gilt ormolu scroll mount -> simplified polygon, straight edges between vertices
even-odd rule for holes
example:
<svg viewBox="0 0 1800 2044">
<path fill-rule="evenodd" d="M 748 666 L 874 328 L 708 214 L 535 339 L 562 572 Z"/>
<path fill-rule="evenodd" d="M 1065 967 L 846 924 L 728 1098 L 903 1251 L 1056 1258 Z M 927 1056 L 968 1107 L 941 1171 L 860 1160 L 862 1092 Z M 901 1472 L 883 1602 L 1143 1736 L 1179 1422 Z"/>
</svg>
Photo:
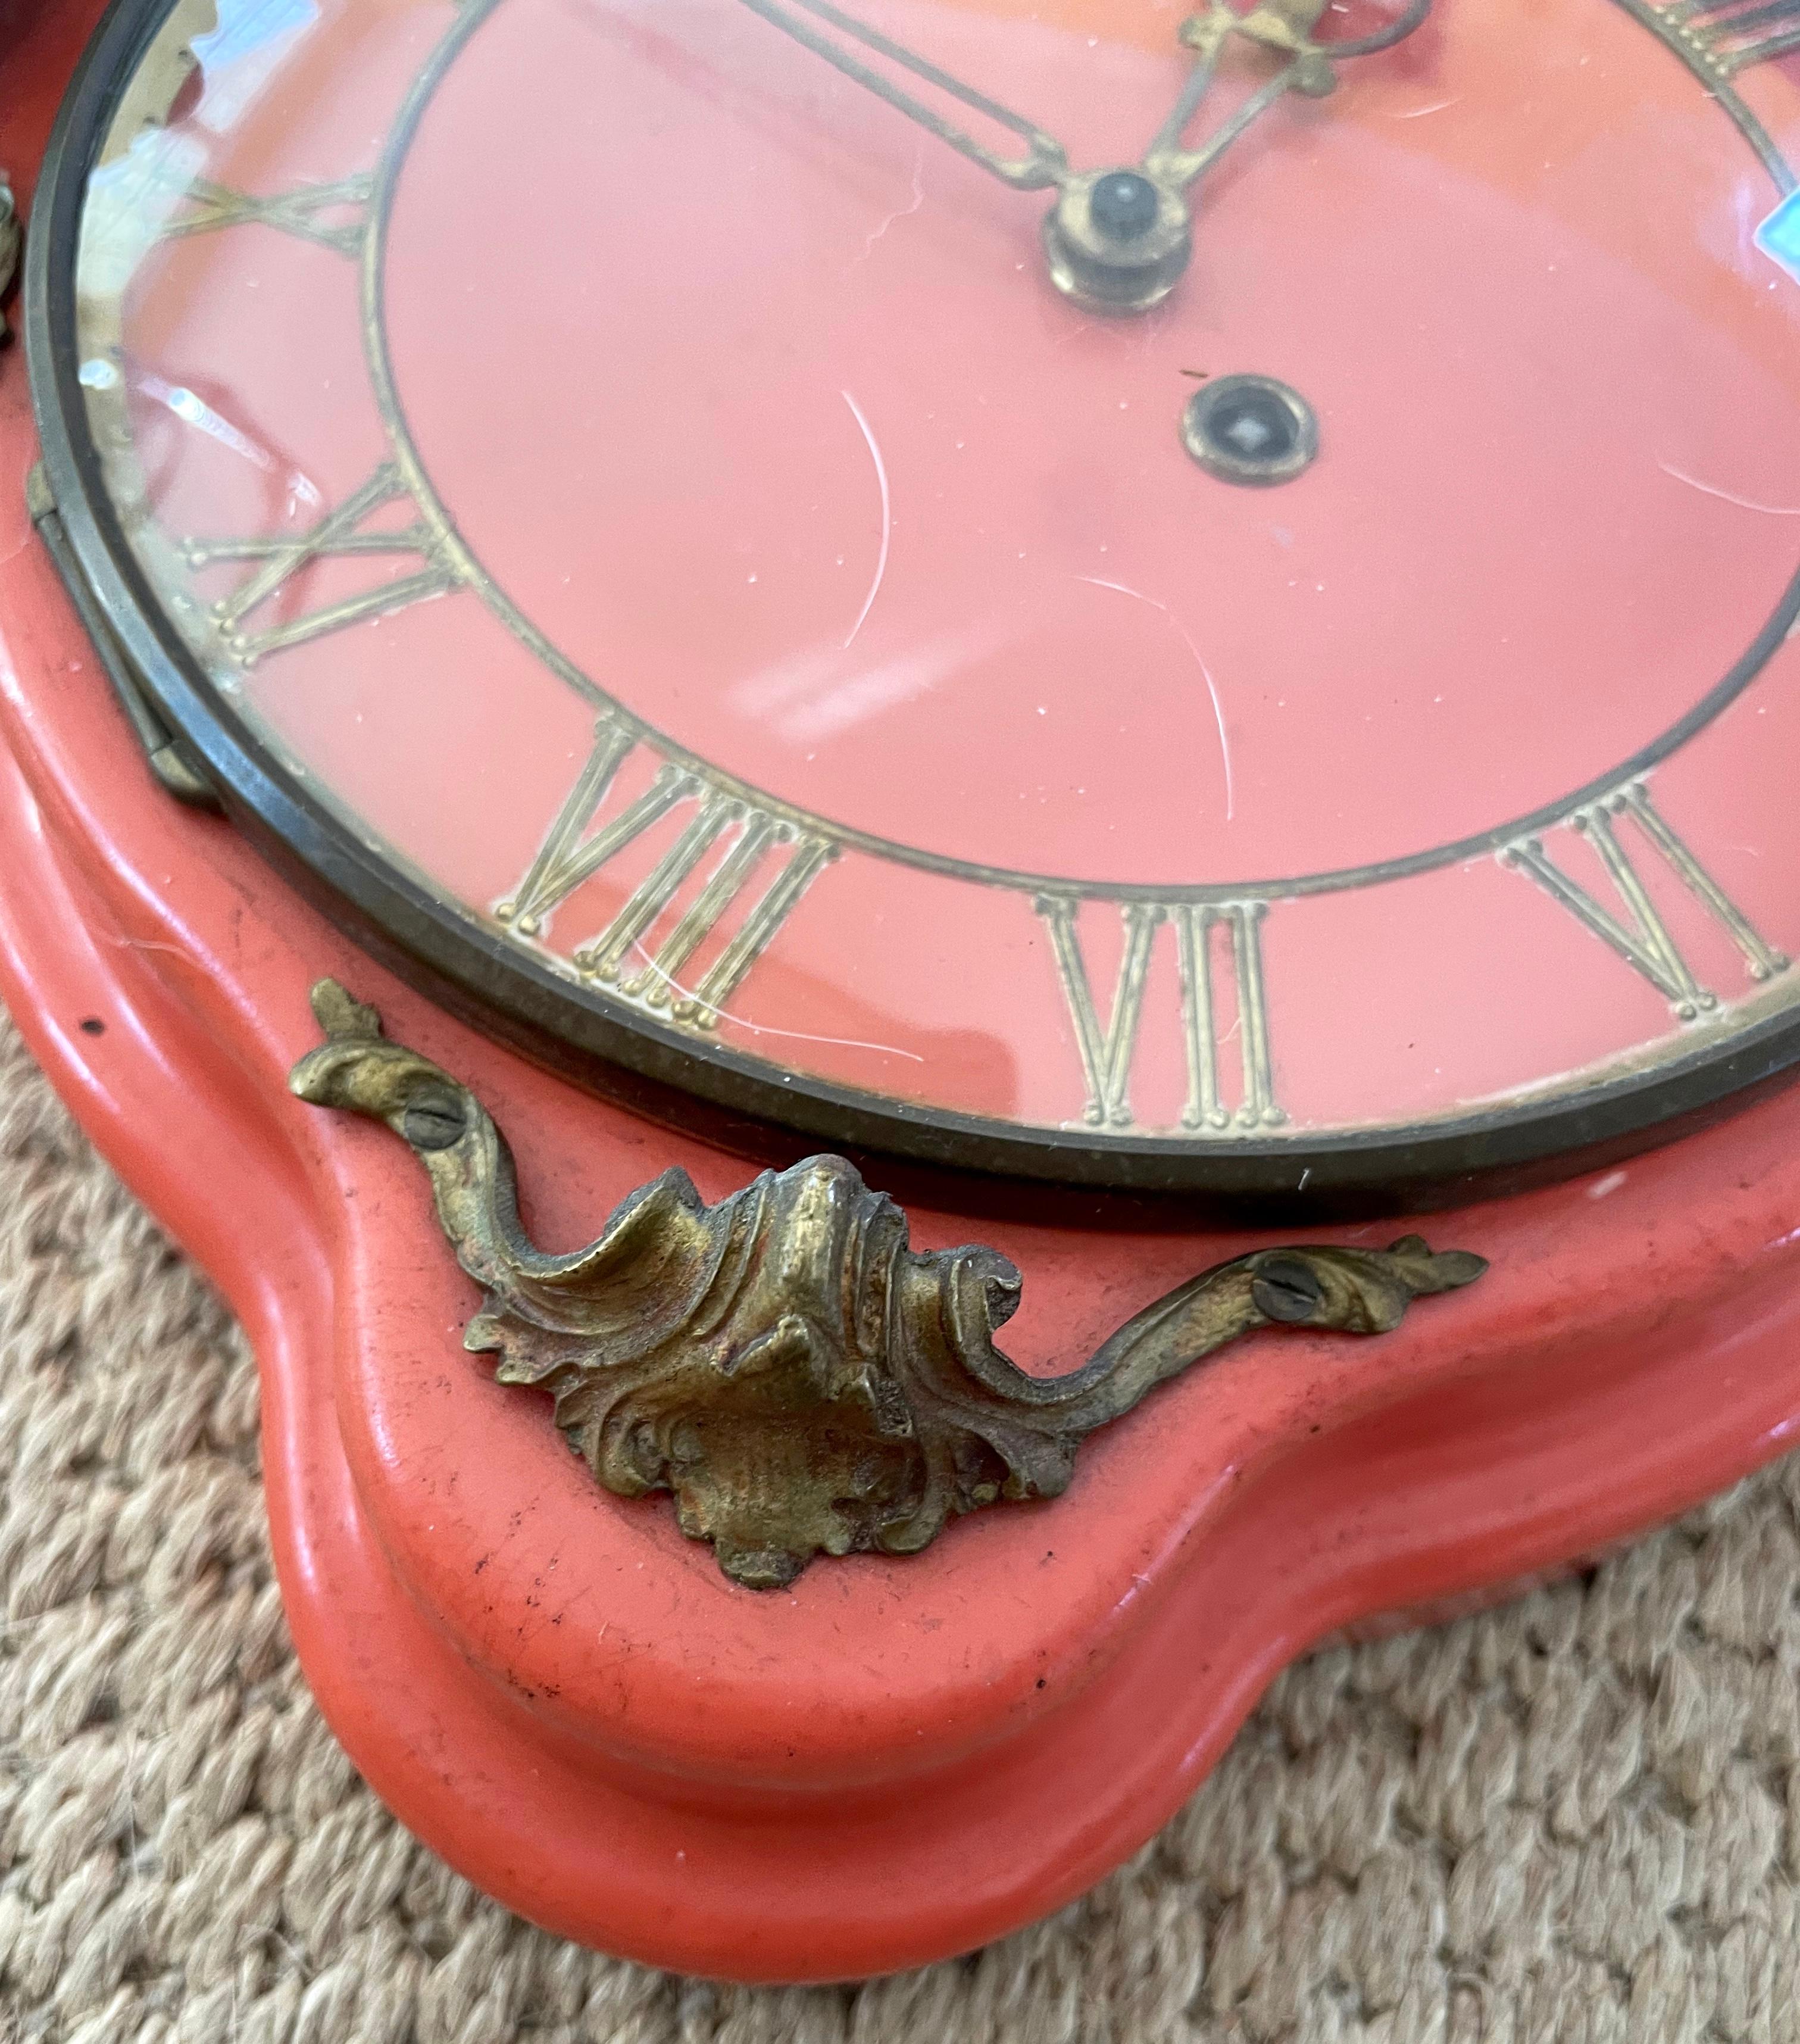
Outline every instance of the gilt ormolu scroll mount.
<svg viewBox="0 0 1800 2044">
<path fill-rule="evenodd" d="M 684 1534 L 711 1542 L 725 1574 L 752 1589 L 786 1585 L 819 1554 L 913 1554 L 929 1544 L 951 1516 L 997 1502 L 1054 1497 L 1068 1485 L 1084 1436 L 1131 1410 L 1152 1389 L 1240 1335 L 1272 1324 L 1364 1335 L 1393 1329 L 1414 1298 L 1469 1284 L 1487 1267 L 1483 1258 L 1406 1237 L 1384 1252 L 1318 1246 L 1260 1251 L 1196 1276 L 1134 1317 L 1073 1373 L 1047 1380 L 1021 1372 L 992 1343 L 1020 1298 L 1020 1274 L 1005 1257 L 981 1246 L 915 1253 L 901 1211 L 842 1159 L 815 1156 L 705 1206 L 685 1171 L 673 1168 L 624 1200 L 590 1247 L 559 1257 L 535 1249 L 519 1224 L 513 1160 L 502 1135 L 469 1090 L 422 1056 L 382 1037 L 377 1013 L 326 980 L 313 989 L 312 1005 L 328 1041 L 298 1062 L 290 1083 L 301 1099 L 380 1120 L 411 1147 L 431 1178 L 439 1219 L 462 1266 L 487 1293 L 464 1346 L 498 1355 L 497 1381 L 550 1390 L 557 1424 L 604 1485 L 624 1497 L 670 1490 Z"/>
</svg>

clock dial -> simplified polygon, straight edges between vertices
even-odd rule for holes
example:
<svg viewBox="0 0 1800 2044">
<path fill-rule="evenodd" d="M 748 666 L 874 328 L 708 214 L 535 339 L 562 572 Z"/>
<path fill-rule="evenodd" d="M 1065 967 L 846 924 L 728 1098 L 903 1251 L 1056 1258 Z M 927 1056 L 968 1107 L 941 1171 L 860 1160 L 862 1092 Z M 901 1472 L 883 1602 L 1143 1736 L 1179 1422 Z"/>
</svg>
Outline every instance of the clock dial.
<svg viewBox="0 0 1800 2044">
<path fill-rule="evenodd" d="M 1083 1182 L 1301 1192 L 1384 1183 L 1400 1197 L 1676 1123 L 1783 1067 L 1800 1043 L 1800 830 L 1789 794 L 1800 716 L 1788 631 L 1800 603 L 1800 288 L 1752 238 L 1790 185 L 1796 10 L 1549 0 L 1525 17 L 1457 0 L 1177 7 L 1154 0 L 388 0 L 163 4 L 104 36 L 75 95 L 53 199 L 75 229 L 34 348 L 53 483 L 83 566 L 162 708 L 248 806 L 405 948 L 562 1043 L 833 1138 Z"/>
</svg>

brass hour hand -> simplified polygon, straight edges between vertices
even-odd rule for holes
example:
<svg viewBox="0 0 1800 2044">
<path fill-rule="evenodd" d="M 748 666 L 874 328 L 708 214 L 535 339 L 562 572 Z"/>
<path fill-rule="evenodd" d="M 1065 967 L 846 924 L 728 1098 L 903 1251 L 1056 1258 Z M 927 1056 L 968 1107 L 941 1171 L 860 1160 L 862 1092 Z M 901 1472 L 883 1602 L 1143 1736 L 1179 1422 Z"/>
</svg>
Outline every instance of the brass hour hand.
<svg viewBox="0 0 1800 2044">
<path fill-rule="evenodd" d="M 1052 282 L 1067 295 L 1095 310 L 1139 313 L 1161 302 L 1180 279 L 1192 256 L 1192 211 L 1186 194 L 1191 184 L 1265 112 L 1290 90 L 1318 98 L 1334 89 L 1338 62 L 1389 47 L 1413 32 L 1429 13 L 1430 0 L 1411 0 L 1383 29 L 1364 36 L 1321 43 L 1313 37 L 1327 0 L 1259 0 L 1242 14 L 1226 0 L 1209 0 L 1206 10 L 1187 18 L 1178 33 L 1196 60 L 1182 91 L 1138 164 L 1066 178 L 1042 232 Z M 1236 37 L 1276 53 L 1280 67 L 1196 147 L 1184 147 L 1185 133 L 1214 82 L 1222 52 Z"/>
<path fill-rule="evenodd" d="M 869 25 L 845 13 L 828 0 L 791 0 L 791 4 L 777 4 L 777 0 L 743 0 L 753 12 L 830 63 L 835 67 L 1009 186 L 1027 190 L 1061 186 L 1070 174 L 1062 144 L 1034 124 Z M 1005 157 L 952 123 L 803 17 L 811 16 L 1018 136 L 1026 146 L 1024 155 Z"/>
<path fill-rule="evenodd" d="M 1179 191 L 1185 189 L 1268 110 L 1289 91 L 1321 98 L 1335 89 L 1338 62 L 1388 48 L 1413 33 L 1428 16 L 1432 0 L 1413 0 L 1385 27 L 1359 37 L 1321 42 L 1312 33 L 1326 10 L 1326 0 L 1260 0 L 1248 13 L 1240 13 L 1225 0 L 1211 0 L 1206 11 L 1192 15 L 1180 29 L 1180 40 L 1195 53 L 1195 64 L 1182 93 L 1146 152 L 1142 168 L 1160 184 Z M 1213 133 L 1192 150 L 1182 148 L 1182 136 L 1212 85 L 1223 48 L 1234 36 L 1253 42 L 1286 61 Z"/>
</svg>

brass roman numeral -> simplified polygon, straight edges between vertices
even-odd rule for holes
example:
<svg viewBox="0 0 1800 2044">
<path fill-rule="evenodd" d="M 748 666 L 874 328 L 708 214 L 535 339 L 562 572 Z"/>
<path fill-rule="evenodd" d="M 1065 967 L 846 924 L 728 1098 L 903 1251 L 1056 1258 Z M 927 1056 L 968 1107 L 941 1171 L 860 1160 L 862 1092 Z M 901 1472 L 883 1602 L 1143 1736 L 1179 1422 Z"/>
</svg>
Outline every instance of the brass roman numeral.
<svg viewBox="0 0 1800 2044">
<path fill-rule="evenodd" d="M 1665 0 L 1655 11 L 1726 79 L 1751 66 L 1800 50 L 1800 0 Z"/>
<path fill-rule="evenodd" d="M 374 181 L 370 175 L 363 174 L 330 182 L 300 186 L 286 192 L 265 196 L 248 194 L 204 179 L 194 179 L 185 193 L 191 209 L 170 221 L 163 229 L 166 237 L 182 237 L 249 223 L 260 223 L 344 255 L 354 256 L 360 252 L 367 225 L 367 211 Z"/>
<path fill-rule="evenodd" d="M 1614 915 L 1551 860 L 1537 838 L 1510 847 L 1501 854 L 1503 862 L 1523 869 L 1666 997 L 1679 1020 L 1691 1023 L 1717 1006 L 1717 996 L 1698 982 L 1619 835 L 1618 825 L 1625 821 L 1730 936 L 1744 955 L 1750 978 L 1763 982 L 1788 966 L 1787 958 L 1767 943 L 1654 808 L 1642 783 L 1634 782 L 1573 815 L 1572 825 L 1589 840 L 1618 893 L 1625 916 Z"/>
<path fill-rule="evenodd" d="M 384 463 L 362 486 L 305 533 L 290 537 L 265 537 L 221 541 L 186 540 L 182 549 L 189 567 L 198 570 L 225 561 L 261 563 L 230 594 L 212 605 L 212 616 L 228 647 L 246 667 L 269 654 L 447 592 L 459 585 L 460 574 L 440 558 L 435 537 L 420 521 L 399 528 L 363 529 L 364 521 L 381 508 L 408 494 L 394 466 Z M 375 584 L 364 591 L 288 620 L 257 628 L 250 621 L 300 571 L 318 559 L 343 556 L 415 557 L 424 564 L 416 573 Z"/>
<path fill-rule="evenodd" d="M 715 1028 L 727 1004 L 837 849 L 830 842 L 740 799 L 684 766 L 664 762 L 642 792 L 588 836 L 637 739 L 631 732 L 608 714 L 597 725 L 594 747 L 517 889 L 496 908 L 497 918 L 525 938 L 541 936 L 549 914 L 570 894 L 674 809 L 689 809 L 683 826 L 604 929 L 574 950 L 572 962 L 585 977 L 616 985 L 622 994 L 700 1030 Z M 772 854 L 785 853 L 780 866 L 690 988 L 682 983 L 685 970 L 723 925 Z M 712 859 L 715 860 L 697 893 L 650 945 L 685 886 Z M 642 961 L 635 970 L 625 970 L 634 951 Z"/>
<path fill-rule="evenodd" d="M 1125 944 L 1107 1019 L 1102 1023 L 1077 927 L 1080 902 L 1073 897 L 1045 895 L 1034 905 L 1048 924 L 1058 974 L 1072 1017 L 1088 1089 L 1084 1115 L 1089 1125 L 1129 1128 L 1134 1124 L 1129 1088 L 1144 1016 L 1145 993 L 1158 930 L 1165 921 L 1174 924 L 1180 995 L 1180 1026 L 1188 1083 L 1180 1125 L 1194 1132 L 1280 1125 L 1286 1117 L 1275 1101 L 1261 929 L 1265 909 L 1261 902 L 1210 905 L 1133 901 L 1121 905 Z M 1222 1039 L 1216 1024 L 1215 950 L 1222 951 L 1235 997 L 1236 1021 Z M 1241 1092 L 1235 1112 L 1226 1102 L 1221 1079 L 1222 1044 L 1234 1033 L 1240 1040 Z"/>
</svg>

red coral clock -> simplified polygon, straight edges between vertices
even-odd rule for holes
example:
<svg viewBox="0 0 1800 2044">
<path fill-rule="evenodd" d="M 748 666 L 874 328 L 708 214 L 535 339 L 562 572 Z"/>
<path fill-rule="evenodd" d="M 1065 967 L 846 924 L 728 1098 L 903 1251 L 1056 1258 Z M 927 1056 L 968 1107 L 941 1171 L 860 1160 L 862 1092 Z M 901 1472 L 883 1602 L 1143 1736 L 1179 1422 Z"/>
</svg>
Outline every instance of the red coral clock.
<svg viewBox="0 0 1800 2044">
<path fill-rule="evenodd" d="M 24 9 L 0 110 L 36 157 L 18 350 L 0 361 L 2 980 L 21 1024 L 99 1143 L 233 1298 L 263 1362 L 271 1524 L 301 1658 L 358 1764 L 418 1832 L 505 1900 L 557 1930 L 653 1962 L 748 1977 L 841 1977 L 942 1956 L 1049 1910 L 1127 1854 L 1180 1802 L 1280 1662 L 1328 1631 L 1457 1604 L 1618 1539 L 1777 1452 L 1800 1415 L 1800 1101 L 1779 1089 L 1800 1055 L 1800 232 L 1792 222 L 1800 7 L 1554 0 L 1524 17 L 1457 0 L 121 0 Z"/>
</svg>

